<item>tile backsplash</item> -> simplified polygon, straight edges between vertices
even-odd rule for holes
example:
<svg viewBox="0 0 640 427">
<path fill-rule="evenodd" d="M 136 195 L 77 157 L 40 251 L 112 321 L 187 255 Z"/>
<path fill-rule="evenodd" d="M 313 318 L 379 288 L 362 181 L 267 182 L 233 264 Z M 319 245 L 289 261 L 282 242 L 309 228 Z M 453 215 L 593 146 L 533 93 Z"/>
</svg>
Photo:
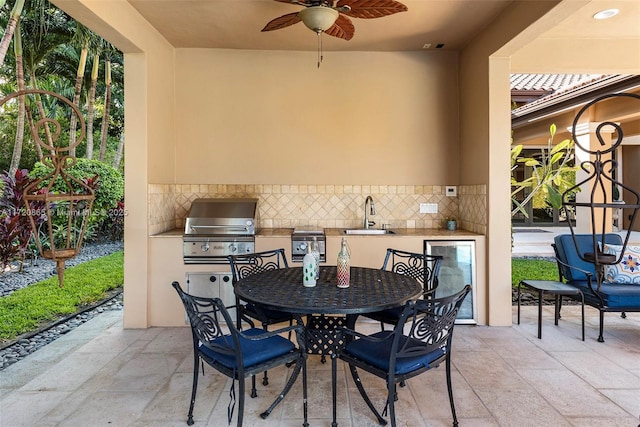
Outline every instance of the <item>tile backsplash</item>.
<svg viewBox="0 0 640 427">
<path fill-rule="evenodd" d="M 263 184 L 250 185 L 222 184 L 149 184 L 149 234 L 156 234 L 184 227 L 185 219 L 192 201 L 197 198 L 258 198 L 259 228 L 293 228 L 297 226 L 316 226 L 322 228 L 353 228 L 362 226 L 364 215 L 364 203 L 366 196 L 372 195 L 377 213 L 370 219 L 376 222 L 376 228 L 388 223 L 391 228 L 442 228 L 446 217 L 458 218 L 460 228 L 481 234 L 486 233 L 486 185 L 458 186 L 457 197 L 445 197 L 445 186 L 415 185 L 315 185 Z M 419 214 L 419 203 L 434 203 L 438 205 L 438 214 Z"/>
</svg>

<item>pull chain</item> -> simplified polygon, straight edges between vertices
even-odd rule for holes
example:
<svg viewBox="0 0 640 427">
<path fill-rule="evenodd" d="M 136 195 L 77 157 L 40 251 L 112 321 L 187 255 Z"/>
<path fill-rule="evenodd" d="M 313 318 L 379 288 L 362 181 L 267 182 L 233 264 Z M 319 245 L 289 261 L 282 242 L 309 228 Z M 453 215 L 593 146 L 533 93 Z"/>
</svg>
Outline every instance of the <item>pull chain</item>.
<svg viewBox="0 0 640 427">
<path fill-rule="evenodd" d="M 317 67 L 319 68 L 321 63 L 323 59 L 322 42 L 322 31 L 317 31 L 318 43 L 318 58 Z"/>
</svg>

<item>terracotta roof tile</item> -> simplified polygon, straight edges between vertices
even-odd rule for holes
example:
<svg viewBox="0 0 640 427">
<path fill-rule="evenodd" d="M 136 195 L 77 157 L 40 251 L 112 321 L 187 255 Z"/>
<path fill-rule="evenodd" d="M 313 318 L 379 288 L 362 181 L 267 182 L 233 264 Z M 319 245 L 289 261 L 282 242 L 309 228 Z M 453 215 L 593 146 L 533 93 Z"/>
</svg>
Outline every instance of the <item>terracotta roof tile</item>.
<svg viewBox="0 0 640 427">
<path fill-rule="evenodd" d="M 596 81 L 608 76 L 600 74 L 511 74 L 511 91 L 529 91 L 533 90 L 556 91 L 572 88 Z"/>
</svg>

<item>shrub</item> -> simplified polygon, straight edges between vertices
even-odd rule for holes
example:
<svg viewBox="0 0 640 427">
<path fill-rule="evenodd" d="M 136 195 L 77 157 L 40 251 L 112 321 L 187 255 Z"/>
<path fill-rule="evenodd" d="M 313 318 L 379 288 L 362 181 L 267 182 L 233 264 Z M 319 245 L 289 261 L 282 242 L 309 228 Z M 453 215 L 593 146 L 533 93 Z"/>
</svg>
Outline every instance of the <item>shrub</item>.
<svg viewBox="0 0 640 427">
<path fill-rule="evenodd" d="M 94 210 L 105 210 L 116 206 L 118 201 L 122 200 L 124 193 L 124 179 L 122 174 L 117 170 L 111 166 L 98 160 L 78 158 L 75 164 L 66 168 L 66 172 L 71 176 L 80 180 L 88 181 L 98 177 L 98 185 L 95 193 Z M 29 174 L 31 178 L 43 178 L 54 171 L 49 165 L 39 162 L 34 165 L 33 169 Z M 55 191 L 67 191 L 67 187 L 60 177 L 51 189 Z M 69 158 L 69 162 L 73 161 Z"/>
<path fill-rule="evenodd" d="M 85 241 L 91 241 L 99 238 L 99 232 L 105 228 L 104 224 L 112 222 L 111 215 L 119 206 L 124 194 L 124 179 L 122 173 L 111 166 L 100 161 L 78 158 L 75 163 L 67 167 L 66 171 L 70 176 L 88 183 L 90 187 L 95 188 L 95 200 L 93 206 L 93 211 L 85 233 Z M 42 163 L 37 163 L 29 175 L 34 178 L 43 178 L 52 172 L 52 167 Z M 68 191 L 67 187 L 61 177 L 52 186 L 52 191 Z M 66 232 L 66 226 L 61 222 L 64 218 L 54 223 L 63 231 Z"/>
</svg>

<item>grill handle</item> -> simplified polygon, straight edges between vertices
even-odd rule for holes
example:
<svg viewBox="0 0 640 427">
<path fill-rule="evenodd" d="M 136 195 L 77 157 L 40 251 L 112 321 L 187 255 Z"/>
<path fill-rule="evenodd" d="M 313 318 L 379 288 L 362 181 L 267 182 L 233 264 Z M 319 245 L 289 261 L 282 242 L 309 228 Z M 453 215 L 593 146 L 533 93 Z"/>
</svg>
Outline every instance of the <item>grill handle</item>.
<svg viewBox="0 0 640 427">
<path fill-rule="evenodd" d="M 197 229 L 223 229 L 233 231 L 239 231 L 248 232 L 250 231 L 249 227 L 243 226 L 235 226 L 215 225 L 195 225 L 190 227 L 192 231 L 197 231 Z"/>
</svg>

